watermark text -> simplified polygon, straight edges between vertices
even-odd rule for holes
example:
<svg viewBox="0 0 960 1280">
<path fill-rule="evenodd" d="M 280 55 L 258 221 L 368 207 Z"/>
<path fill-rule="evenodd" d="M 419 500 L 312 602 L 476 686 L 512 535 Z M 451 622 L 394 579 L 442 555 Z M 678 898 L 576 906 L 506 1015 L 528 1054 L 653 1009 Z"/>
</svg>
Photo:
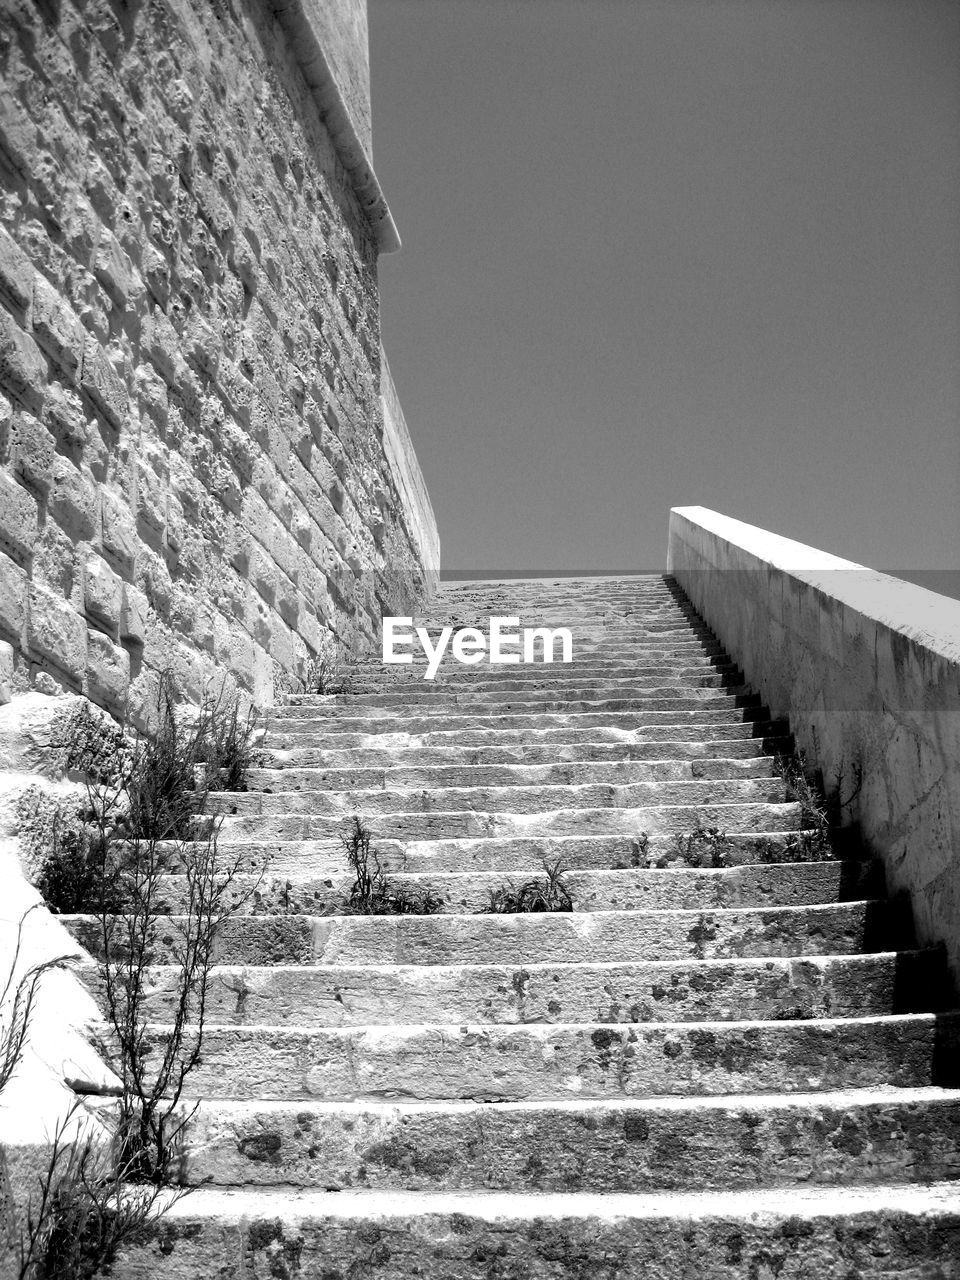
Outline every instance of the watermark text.
<svg viewBox="0 0 960 1280">
<path fill-rule="evenodd" d="M 539 661 L 551 664 L 559 647 L 559 662 L 570 663 L 573 659 L 571 631 L 567 628 L 520 628 L 520 617 L 490 617 L 489 633 L 473 627 L 454 628 L 446 625 L 434 639 L 424 627 L 413 627 L 412 617 L 383 617 L 382 646 L 382 659 L 385 664 L 409 664 L 413 662 L 413 645 L 417 640 L 427 660 L 424 679 L 433 680 L 447 648 L 455 660 L 466 665 L 476 665 L 486 660 L 493 665 L 529 664 Z"/>
</svg>

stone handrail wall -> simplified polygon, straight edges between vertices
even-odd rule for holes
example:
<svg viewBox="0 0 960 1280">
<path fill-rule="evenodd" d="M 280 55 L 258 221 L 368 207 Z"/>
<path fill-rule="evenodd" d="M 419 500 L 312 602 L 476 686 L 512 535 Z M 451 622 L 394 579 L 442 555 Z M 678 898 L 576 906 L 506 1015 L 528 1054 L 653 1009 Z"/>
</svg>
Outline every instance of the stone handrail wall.
<svg viewBox="0 0 960 1280">
<path fill-rule="evenodd" d="M 954 976 L 960 978 L 960 602 L 699 507 L 684 507 L 671 511 L 667 568 L 777 717 L 788 716 L 799 747 L 822 773 L 827 789 L 842 775 L 844 793 L 851 792 L 857 771 L 862 768 L 862 785 L 843 812 L 844 823 L 857 824 L 867 848 L 883 861 L 891 891 L 908 891 L 920 942 L 946 944 Z"/>
</svg>

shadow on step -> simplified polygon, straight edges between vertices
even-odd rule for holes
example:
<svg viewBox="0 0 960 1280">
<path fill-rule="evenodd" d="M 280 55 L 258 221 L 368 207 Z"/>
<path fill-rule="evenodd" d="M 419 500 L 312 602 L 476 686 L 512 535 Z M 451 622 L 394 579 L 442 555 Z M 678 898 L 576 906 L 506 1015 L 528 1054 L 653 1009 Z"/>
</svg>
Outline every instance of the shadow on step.
<svg viewBox="0 0 960 1280">
<path fill-rule="evenodd" d="M 946 1014 L 936 1019 L 932 1072 L 932 1083 L 943 1088 L 960 1088 L 960 1015 L 955 1013 L 951 1015 Z"/>
</svg>

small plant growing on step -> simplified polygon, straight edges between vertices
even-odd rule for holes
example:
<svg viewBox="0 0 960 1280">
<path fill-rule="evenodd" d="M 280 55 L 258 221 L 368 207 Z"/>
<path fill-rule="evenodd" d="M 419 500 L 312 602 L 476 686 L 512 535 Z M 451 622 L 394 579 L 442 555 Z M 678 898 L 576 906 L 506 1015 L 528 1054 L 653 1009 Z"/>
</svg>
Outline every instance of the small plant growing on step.
<svg viewBox="0 0 960 1280">
<path fill-rule="evenodd" d="M 201 717 L 193 731 L 193 747 L 197 764 L 204 766 L 204 783 L 207 789 L 234 793 L 247 791 L 248 787 L 248 772 L 255 762 L 254 739 L 257 728 L 256 713 L 251 709 L 245 716 L 241 714 L 239 700 L 235 698 L 205 703 L 201 710 Z"/>
<path fill-rule="evenodd" d="M 192 723 L 177 719 L 169 677 L 160 678 L 155 736 L 122 743 L 102 767 L 88 764 L 86 806 L 69 822 L 51 824 L 49 852 L 38 879 L 53 910 L 80 915 L 73 932 L 99 960 L 99 988 L 106 1021 L 98 1046 L 120 1080 L 120 1093 L 112 1116 L 118 1161 L 126 1178 L 160 1185 L 172 1179 L 188 1118 L 180 1106 L 186 1080 L 201 1060 L 210 974 L 222 925 L 256 890 L 260 881 L 238 893 L 237 878 L 247 865 L 242 853 L 225 859 L 218 849 L 219 821 L 205 812 L 211 791 L 229 779 L 240 786 L 251 729 L 234 707 L 208 698 Z M 166 887 L 170 871 L 182 876 L 184 901 L 175 921 L 170 921 Z M 170 967 L 161 992 L 152 991 L 150 970 L 160 962 Z M 149 1031 L 158 995 L 165 1004 L 162 1033 Z"/>
<path fill-rule="evenodd" d="M 489 904 L 485 913 L 496 914 L 567 912 L 573 911 L 573 901 L 565 882 L 564 873 L 559 859 L 552 865 L 544 864 L 545 877 L 532 879 L 515 888 L 507 885 L 491 891 Z"/>
<path fill-rule="evenodd" d="M 780 753 L 774 756 L 774 768 L 784 782 L 789 798 L 799 804 L 801 812 L 801 830 L 789 833 L 785 840 L 771 847 L 769 853 L 771 861 L 823 861 L 835 857 L 831 841 L 827 802 L 820 791 L 811 783 L 805 757 L 801 751 L 790 754 Z"/>
<path fill-rule="evenodd" d="M 690 833 L 675 833 L 671 838 L 669 851 L 660 858 L 657 865 L 661 867 L 668 865 L 673 861 L 679 860 L 688 866 L 699 868 L 721 868 L 729 865 L 731 851 L 735 846 L 723 830 L 715 826 L 704 825 L 699 819 Z"/>
<path fill-rule="evenodd" d="M 254 715 L 241 716 L 237 698 L 205 697 L 193 722 L 177 715 L 170 678 L 165 672 L 160 678 L 157 693 L 158 725 L 154 736 L 137 739 L 130 758 L 130 824 L 134 833 L 147 839 L 190 839 L 197 828 L 197 817 L 203 813 L 211 792 L 247 790 L 247 773 L 253 762 L 253 739 L 256 727 Z"/>
<path fill-rule="evenodd" d="M 346 694 L 351 693 L 352 675 L 345 660 L 339 651 L 321 653 L 311 656 L 307 661 L 303 679 L 303 693 L 321 695 Z"/>
<path fill-rule="evenodd" d="M 349 865 L 356 877 L 343 913 L 357 915 L 434 915 L 442 909 L 443 899 L 428 889 L 414 890 L 404 885 L 389 882 L 371 842 L 372 834 L 358 816 L 354 816 L 349 833 L 340 837 Z"/>
<path fill-rule="evenodd" d="M 642 831 L 634 839 L 631 843 L 631 866 L 635 868 L 646 867 L 648 863 L 649 845 L 650 842 L 648 832 Z"/>
<path fill-rule="evenodd" d="M 90 1280 L 108 1273 L 121 1247 L 141 1242 L 150 1235 L 154 1221 L 188 1190 L 166 1191 L 155 1185 L 134 1185 L 110 1140 L 82 1132 L 70 1139 L 68 1129 L 79 1108 L 74 1108 L 56 1128 L 37 1189 L 27 1205 L 25 1226 L 20 1231 L 18 1280 Z"/>
</svg>

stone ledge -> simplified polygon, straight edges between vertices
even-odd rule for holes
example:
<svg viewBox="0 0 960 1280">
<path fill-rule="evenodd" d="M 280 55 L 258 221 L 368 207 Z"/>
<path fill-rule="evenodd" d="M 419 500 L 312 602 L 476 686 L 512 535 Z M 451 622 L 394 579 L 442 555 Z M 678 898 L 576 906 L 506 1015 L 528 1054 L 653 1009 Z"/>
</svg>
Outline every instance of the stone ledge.
<svg viewBox="0 0 960 1280">
<path fill-rule="evenodd" d="M 681 543 L 695 547 L 704 560 L 696 566 L 668 558 L 669 571 L 699 569 L 774 569 L 827 595 L 863 616 L 954 663 L 960 663 L 960 602 L 917 585 L 699 506 L 672 510 L 671 515 L 670 557 L 679 557 Z M 711 557 L 706 544 L 715 539 L 732 550 Z"/>
<path fill-rule="evenodd" d="M 396 252 L 401 246 L 400 237 L 366 148 L 357 130 L 348 103 L 322 45 L 317 22 L 311 17 L 309 0 L 272 0 L 271 7 L 287 38 L 306 82 L 312 92 L 324 123 L 370 227 L 379 253 Z"/>
<path fill-rule="evenodd" d="M 960 978 L 960 602 L 700 507 L 672 510 L 667 568 L 776 717 L 788 716 L 798 743 L 830 788 L 843 776 L 844 825 L 857 825 L 868 850 L 883 860 L 891 889 L 910 893 L 918 934 L 925 942 L 946 944 L 955 977 Z"/>
</svg>

